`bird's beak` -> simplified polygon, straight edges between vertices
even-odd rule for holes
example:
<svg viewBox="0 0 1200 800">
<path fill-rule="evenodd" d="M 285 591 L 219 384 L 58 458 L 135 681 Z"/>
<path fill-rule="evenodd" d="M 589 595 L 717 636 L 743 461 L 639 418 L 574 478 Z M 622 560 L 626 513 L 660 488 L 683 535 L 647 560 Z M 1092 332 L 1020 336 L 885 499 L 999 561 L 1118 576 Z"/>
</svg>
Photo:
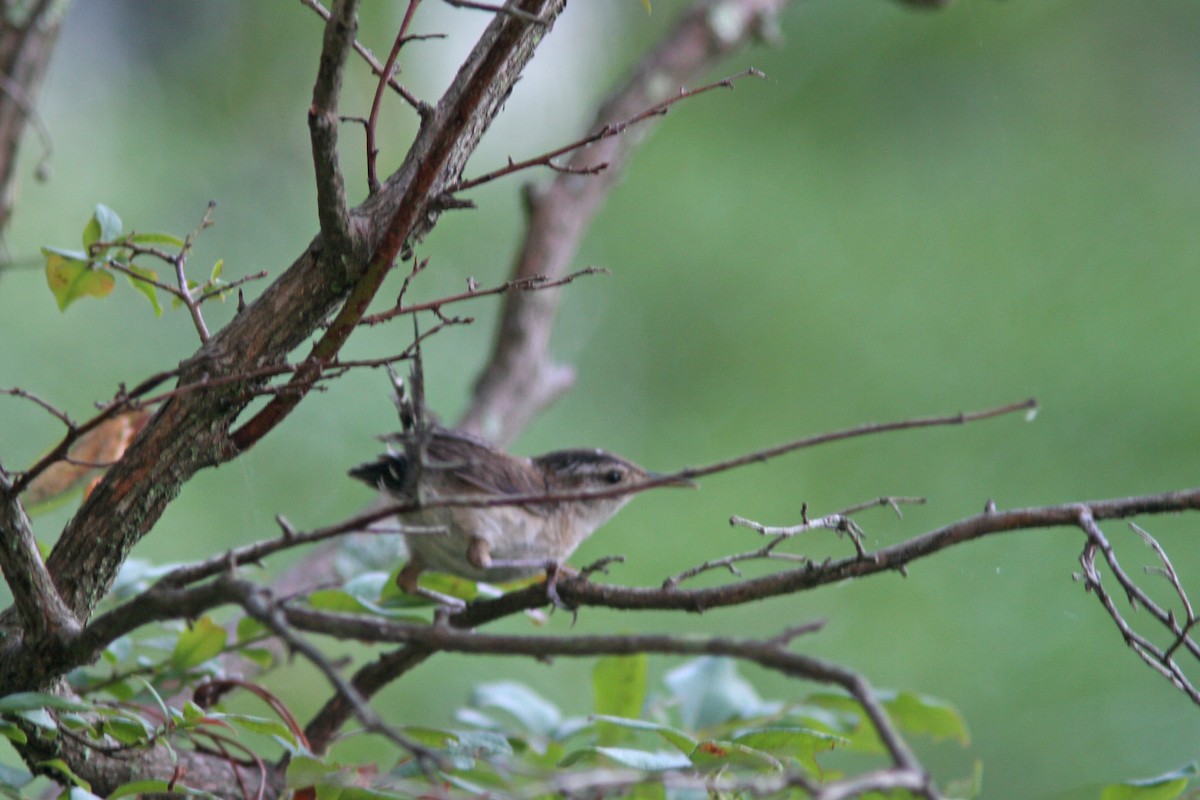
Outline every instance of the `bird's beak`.
<svg viewBox="0 0 1200 800">
<path fill-rule="evenodd" d="M 656 482 L 662 481 L 656 485 L 662 487 L 699 488 L 698 483 L 688 478 L 682 477 L 677 477 L 661 473 L 650 472 L 646 474 L 648 479 Z"/>
</svg>

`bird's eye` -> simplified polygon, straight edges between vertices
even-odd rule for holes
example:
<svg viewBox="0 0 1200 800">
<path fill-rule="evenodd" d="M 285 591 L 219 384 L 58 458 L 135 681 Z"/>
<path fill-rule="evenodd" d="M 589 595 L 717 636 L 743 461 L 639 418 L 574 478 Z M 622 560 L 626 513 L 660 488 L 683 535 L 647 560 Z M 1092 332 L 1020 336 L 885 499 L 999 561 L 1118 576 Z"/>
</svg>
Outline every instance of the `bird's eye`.
<svg viewBox="0 0 1200 800">
<path fill-rule="evenodd" d="M 612 469 L 603 474 L 603 479 L 610 484 L 616 484 L 621 482 L 623 478 L 623 474 L 620 470 Z"/>
</svg>

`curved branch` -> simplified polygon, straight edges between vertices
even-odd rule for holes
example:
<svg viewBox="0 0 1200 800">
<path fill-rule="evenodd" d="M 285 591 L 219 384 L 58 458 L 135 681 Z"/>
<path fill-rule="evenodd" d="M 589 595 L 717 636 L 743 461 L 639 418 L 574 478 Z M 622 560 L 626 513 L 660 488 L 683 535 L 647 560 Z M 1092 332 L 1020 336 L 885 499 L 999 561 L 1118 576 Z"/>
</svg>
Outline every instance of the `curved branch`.
<svg viewBox="0 0 1200 800">
<path fill-rule="evenodd" d="M 558 292 L 547 292 L 532 296 L 511 295 L 506 298 L 487 364 L 477 379 L 471 403 L 458 426 L 503 446 L 512 441 L 531 419 L 573 383 L 573 369 L 550 361 L 548 340 L 558 310 Z M 631 118 L 666 99 L 682 85 L 696 79 L 725 56 L 770 29 L 773 16 L 787 4 L 787 0 L 702 0 L 686 11 L 666 37 L 639 64 L 623 85 L 603 104 L 590 129 L 595 131 Z M 526 193 L 529 216 L 526 235 L 511 272 L 513 281 L 541 275 L 552 281 L 567 274 L 588 224 L 621 176 L 636 147 L 654 123 L 650 121 L 635 134 L 607 138 L 573 154 L 564 171 L 548 185 Z M 593 170 L 602 163 L 607 166 L 597 174 L 573 174 Z"/>
<path fill-rule="evenodd" d="M 884 571 L 903 570 L 908 563 L 951 546 L 996 533 L 1047 527 L 1078 527 L 1081 508 L 1087 508 L 1096 519 L 1108 519 L 1200 509 L 1200 488 L 1157 495 L 1094 501 L 999 512 L 991 510 L 864 556 L 817 564 L 809 563 L 800 568 L 707 589 L 650 588 L 628 587 L 594 583 L 582 575 L 561 575 L 556 586 L 560 598 L 571 607 L 598 606 L 625 610 L 681 610 L 695 612 L 758 601 Z M 406 642 L 405 646 L 360 669 L 351 682 L 362 696 L 369 697 L 425 660 L 438 649 L 433 641 L 410 637 L 406 629 L 389 640 Z M 476 601 L 448 617 L 444 628 L 473 629 L 508 616 L 546 605 L 546 589 L 538 583 L 491 600 Z M 305 728 L 314 748 L 323 748 L 354 711 L 343 698 L 332 697 Z M 386 623 L 361 616 L 362 631 Z"/>
</svg>

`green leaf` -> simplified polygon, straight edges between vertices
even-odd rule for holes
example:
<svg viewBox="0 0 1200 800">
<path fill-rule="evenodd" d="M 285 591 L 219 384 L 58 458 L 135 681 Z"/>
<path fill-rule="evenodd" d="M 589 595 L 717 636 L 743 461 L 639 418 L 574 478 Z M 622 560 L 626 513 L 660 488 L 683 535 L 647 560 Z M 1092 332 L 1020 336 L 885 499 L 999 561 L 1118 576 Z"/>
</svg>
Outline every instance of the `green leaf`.
<svg viewBox="0 0 1200 800">
<path fill-rule="evenodd" d="M 131 275 L 127 277 L 132 287 L 147 297 L 152 306 L 156 316 L 161 317 L 163 310 L 157 296 L 157 289 L 151 281 L 157 281 L 157 273 L 152 270 L 140 267 L 131 263 L 126 266 L 134 274 L 147 280 L 139 280 Z"/>
<path fill-rule="evenodd" d="M 275 652 L 266 648 L 244 648 L 237 651 L 238 655 L 256 664 L 260 669 L 265 670 L 272 668 L 276 663 L 277 657 Z"/>
<path fill-rule="evenodd" d="M 59 725 L 65 729 L 75 732 L 85 731 L 90 735 L 99 735 L 93 725 L 90 719 L 81 714 L 72 712 L 60 712 L 57 716 Z"/>
<path fill-rule="evenodd" d="M 113 698 L 119 701 L 128 701 L 136 697 L 140 689 L 133 684 L 128 680 L 119 680 L 106 685 L 103 691 Z"/>
<path fill-rule="evenodd" d="M 430 572 L 421 574 L 420 585 L 424 588 L 470 602 L 482 595 L 497 596 L 501 593 L 485 583 L 477 584 L 473 581 L 443 573 Z M 380 601 L 388 606 L 407 607 L 418 607 L 435 605 L 434 601 L 421 596 L 408 594 L 399 588 L 394 580 L 405 564 L 400 563 L 393 571 L 380 590 Z"/>
<path fill-rule="evenodd" d="M 360 599 L 341 589 L 328 589 L 315 591 L 309 594 L 307 599 L 310 606 L 315 609 L 325 611 L 358 613 L 367 610 L 367 606 Z"/>
<path fill-rule="evenodd" d="M 99 238 L 108 241 L 114 241 L 120 237 L 123 226 L 120 217 L 110 208 L 102 204 L 97 204 L 92 217 L 88 224 L 89 229 L 94 222 L 99 232 Z M 85 243 L 85 248 L 89 243 Z"/>
<path fill-rule="evenodd" d="M 276 737 L 288 743 L 294 751 L 298 744 L 294 734 L 285 724 L 275 719 L 239 714 L 211 714 L 212 718 L 225 721 L 250 732 Z"/>
<path fill-rule="evenodd" d="M 450 751 L 459 750 L 485 756 L 503 756 L 513 754 L 513 749 L 508 738 L 502 734 L 488 731 L 454 731 L 455 741 L 450 744 Z"/>
<path fill-rule="evenodd" d="M 684 727 L 690 730 L 698 730 L 732 720 L 751 716 L 763 710 L 763 703 L 754 688 L 738 673 L 732 658 L 705 656 L 687 663 L 667 674 L 664 681 L 679 702 L 679 710 Z"/>
<path fill-rule="evenodd" d="M 198 620 L 180 635 L 171 657 L 171 665 L 180 670 L 190 669 L 218 655 L 224 648 L 227 637 L 227 631 L 206 615 Z"/>
<path fill-rule="evenodd" d="M 52 735 L 56 734 L 58 727 L 58 723 L 45 708 L 38 708 L 16 712 L 15 715 L 35 726 Z"/>
<path fill-rule="evenodd" d="M 505 682 L 486 683 L 476 687 L 472 695 L 471 705 L 480 708 L 494 708 L 503 710 L 510 714 L 528 731 L 545 736 L 550 737 L 561 722 L 561 713 L 557 707 L 523 684 L 505 681 Z"/>
<path fill-rule="evenodd" d="M 238 622 L 236 628 L 236 642 L 243 643 L 252 640 L 256 640 L 271 633 L 260 621 L 250 616 L 243 616 Z"/>
<path fill-rule="evenodd" d="M 456 732 L 448 730 L 422 726 L 404 726 L 401 730 L 404 736 L 410 740 L 432 748 L 445 748 L 458 743 L 461 739 L 460 734 Z"/>
<path fill-rule="evenodd" d="M 90 253 L 91 245 L 103 238 L 100 224 L 93 215 L 85 226 L 82 235 L 82 242 L 84 251 Z"/>
<path fill-rule="evenodd" d="M 680 753 L 668 751 L 646 751 L 627 748 L 601 747 L 585 747 L 573 751 L 565 756 L 559 763 L 559 767 L 568 767 L 580 762 L 590 763 L 602 757 L 622 766 L 653 772 L 691 768 L 691 761 L 687 756 Z"/>
<path fill-rule="evenodd" d="M 914 693 L 879 690 L 876 695 L 894 724 L 903 732 L 928 735 L 936 740 L 953 739 L 965 746 L 969 743 L 969 733 L 962 715 L 951 705 L 939 699 Z M 850 743 L 847 748 L 857 752 L 876 753 L 883 752 L 883 747 L 857 700 L 847 695 L 838 693 L 817 693 L 806 698 L 806 702 L 812 705 L 853 715 L 859 721 L 853 731 L 847 731 Z"/>
<path fill-rule="evenodd" d="M 42 248 L 46 261 L 45 272 L 48 285 L 57 302 L 60 311 L 64 311 L 74 301 L 86 296 L 104 297 L 110 294 L 115 285 L 115 280 L 109 272 L 89 264 L 87 260 L 79 260 L 64 255 L 49 248 Z"/>
<path fill-rule="evenodd" d="M 168 792 L 169 782 L 162 780 L 141 780 L 123 784 L 108 795 L 108 800 L 118 800 L 123 797 L 134 795 L 151 794 L 163 794 Z"/>
<path fill-rule="evenodd" d="M 23 692 L 8 695 L 0 699 L 0 714 L 46 708 L 61 711 L 88 711 L 92 709 L 92 705 L 84 702 L 47 693 L 31 692 Z"/>
<path fill-rule="evenodd" d="M 24 731 L 16 724 L 7 720 L 0 720 L 0 735 L 9 740 L 18 744 L 27 744 L 28 738 Z"/>
<path fill-rule="evenodd" d="M 684 754 L 691 753 L 700 741 L 681 730 L 672 727 L 648 721 L 597 715 L 594 719 L 613 725 L 633 730 L 650 731 L 656 733 Z"/>
<path fill-rule="evenodd" d="M 111 242 L 118 238 L 121 232 L 121 220 L 109 207 L 99 204 L 85 226 L 82 235 L 83 248 L 92 258 L 103 259 L 109 248 L 104 248 L 94 253 L 91 249 L 93 244 L 101 240 Z"/>
<path fill-rule="evenodd" d="M 104 800 L 90 791 L 90 787 L 87 789 L 77 786 L 69 789 L 67 795 L 70 800 Z"/>
<path fill-rule="evenodd" d="M 338 772 L 340 768 L 338 765 L 325 762 L 312 756 L 300 755 L 290 759 L 287 767 L 286 778 L 286 788 L 293 789 L 307 787 L 320 783 L 325 776 Z"/>
<path fill-rule="evenodd" d="M 646 692 L 647 657 L 644 653 L 627 656 L 610 656 L 599 659 L 592 673 L 595 712 L 600 715 L 628 718 L 638 718 L 641 714 Z M 600 745 L 614 745 L 628 737 L 623 728 L 601 721 L 598 731 Z"/>
<path fill-rule="evenodd" d="M 969 744 L 970 736 L 964 719 L 955 707 L 943 700 L 911 692 L 904 691 L 895 694 L 889 699 L 885 692 L 880 695 L 886 710 L 894 723 L 907 732 L 928 735 L 936 741 L 952 738 L 965 747 Z"/>
<path fill-rule="evenodd" d="M 154 699 L 164 721 L 173 718 L 171 711 L 163 700 L 161 696 L 151 683 L 140 675 L 135 675 L 133 678 L 144 685 L 145 689 L 151 696 Z"/>
<path fill-rule="evenodd" d="M 66 763 L 61 759 L 52 759 L 45 761 L 39 762 L 36 766 L 54 771 L 64 777 L 72 784 L 90 791 L 90 784 L 75 774 Z"/>
<path fill-rule="evenodd" d="M 127 716 L 114 716 L 104 721 L 104 731 L 123 744 L 130 745 L 145 743 L 153 734 L 156 727 L 148 721 L 138 716 L 131 714 Z"/>
<path fill-rule="evenodd" d="M 802 765 L 811 774 L 816 774 L 820 771 L 816 759 L 817 754 L 850 744 L 849 740 L 844 737 L 805 728 L 767 728 L 740 732 L 733 740 L 734 742 L 780 758 L 790 758 Z"/>
<path fill-rule="evenodd" d="M 180 248 L 184 247 L 185 241 L 176 236 L 165 233 L 143 233 L 139 234 L 135 234 L 129 238 L 133 243 L 146 245 L 153 244 L 165 244 Z"/>
<path fill-rule="evenodd" d="M 209 283 L 216 285 L 223 271 L 224 261 L 223 259 L 219 259 L 214 265 L 211 271 Z"/>
<path fill-rule="evenodd" d="M 729 767 L 742 767 L 758 772 L 772 771 L 781 773 L 785 767 L 779 760 L 768 754 L 745 745 L 729 741 L 707 740 L 699 744 L 690 755 L 691 764 L 703 771 L 710 772 Z"/>
<path fill-rule="evenodd" d="M 1187 788 L 1190 779 L 1200 774 L 1194 762 L 1171 772 L 1147 779 L 1129 781 L 1104 787 L 1100 800 L 1174 800 L 1182 795 Z"/>
</svg>

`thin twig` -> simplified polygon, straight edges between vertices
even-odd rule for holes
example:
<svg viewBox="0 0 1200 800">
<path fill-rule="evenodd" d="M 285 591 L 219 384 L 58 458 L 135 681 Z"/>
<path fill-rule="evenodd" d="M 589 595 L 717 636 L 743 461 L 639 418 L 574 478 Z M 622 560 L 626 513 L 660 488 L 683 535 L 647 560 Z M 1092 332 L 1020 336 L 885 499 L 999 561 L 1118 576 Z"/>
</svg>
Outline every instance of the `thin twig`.
<svg viewBox="0 0 1200 800">
<path fill-rule="evenodd" d="M 237 581 L 227 577 L 218 581 L 236 594 L 237 600 L 248 614 L 270 629 L 277 636 L 284 641 L 290 650 L 300 654 L 316 667 L 353 708 L 355 715 L 368 731 L 381 735 L 416 756 L 423 765 L 440 762 L 439 757 L 428 748 L 404 736 L 383 721 L 369 705 L 367 701 L 324 655 L 319 649 L 294 632 L 282 610 L 273 602 L 267 590 L 249 583 Z"/>
<path fill-rule="evenodd" d="M 464 191 L 522 170 L 537 166 L 547 166 L 564 173 L 579 174 L 594 174 L 608 167 L 607 163 L 584 166 L 559 166 L 552 163 L 553 159 L 604 139 L 621 135 L 631 126 L 649 119 L 665 115 L 674 104 L 718 88 L 733 88 L 734 81 L 749 76 L 765 78 L 765 74 L 753 67 L 717 81 L 691 90 L 683 89 L 675 96 L 656 104 L 625 120 L 604 125 L 594 132 L 578 140 L 538 156 L 519 162 L 510 161 L 506 166 L 473 179 L 462 181 L 451 189 L 452 193 Z"/>
<path fill-rule="evenodd" d="M 388 321 L 398 316 L 406 315 L 428 310 L 437 311 L 444 305 L 483 297 L 517 291 L 529 291 L 542 290 L 564 286 L 583 276 L 598 274 L 610 274 L 609 270 L 602 268 L 588 267 L 555 280 L 551 280 L 541 275 L 507 281 L 501 285 L 485 289 L 471 288 L 465 292 L 431 301 L 404 307 L 398 303 L 394 308 L 372 315 L 364 316 L 359 324 L 370 326 Z"/>
<path fill-rule="evenodd" d="M 59 409 L 48 401 L 33 393 L 19 387 L 0 388 L 0 393 L 25 399 L 31 401 L 61 422 L 69 431 L 73 432 L 78 428 L 76 424 L 65 411 Z"/>
<path fill-rule="evenodd" d="M 393 77 L 388 77 L 388 85 L 416 110 L 422 119 L 426 118 L 432 111 L 430 105 L 414 96 Z M 369 66 L 373 74 L 380 76 L 384 76 L 384 70 L 370 49 L 365 46 L 356 38 L 353 43 L 353 48 Z M 317 13 L 324 21 L 328 22 L 330 18 L 330 12 L 324 8 L 318 0 L 301 0 L 301 3 Z M 416 41 L 432 39 L 445 39 L 445 34 L 409 35 L 405 41 Z M 356 119 L 365 125 L 365 118 Z"/>
<path fill-rule="evenodd" d="M 255 273 L 249 274 L 218 287 L 214 287 L 196 298 L 197 304 L 201 304 L 215 297 L 219 297 L 250 282 L 257 280 L 265 279 L 269 274 L 265 269 Z"/>
<path fill-rule="evenodd" d="M 383 66 L 372 103 L 366 126 L 366 146 L 368 189 L 371 194 L 375 194 L 380 188 L 376 167 L 376 158 L 378 154 L 376 143 L 376 131 L 379 112 L 381 107 L 384 90 L 395 69 L 396 62 L 401 48 L 405 44 L 407 31 L 420 0 L 410 0 L 388 57 Z"/>
<path fill-rule="evenodd" d="M 470 0 L 442 0 L 448 5 L 459 8 L 486 11 L 498 14 L 504 14 L 512 17 L 543 26 L 548 24 L 545 19 L 518 8 Z"/>
</svg>

